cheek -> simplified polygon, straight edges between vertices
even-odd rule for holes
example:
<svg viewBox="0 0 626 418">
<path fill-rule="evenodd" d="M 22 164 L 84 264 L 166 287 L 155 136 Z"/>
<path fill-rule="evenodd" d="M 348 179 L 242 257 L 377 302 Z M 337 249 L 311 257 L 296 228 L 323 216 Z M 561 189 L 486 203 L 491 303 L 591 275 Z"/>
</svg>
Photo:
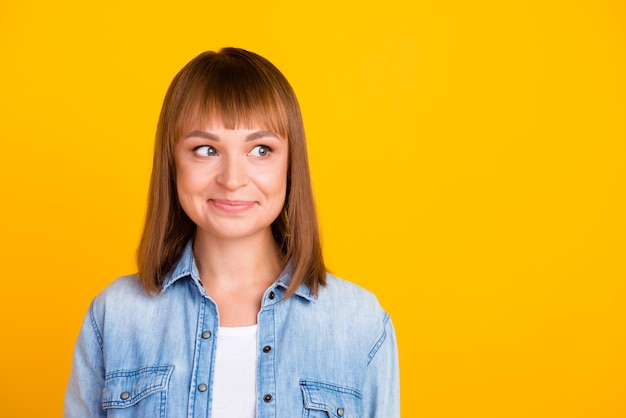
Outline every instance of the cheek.
<svg viewBox="0 0 626 418">
<path fill-rule="evenodd" d="M 198 203 L 204 199 L 204 189 L 198 180 L 199 180 L 199 176 L 195 175 L 190 170 L 187 170 L 177 173 L 176 185 L 179 204 L 180 204 L 183 210 L 189 217 L 193 219 L 192 213 L 198 210 Z"/>
<path fill-rule="evenodd" d="M 256 165 L 250 166 L 249 176 L 251 181 L 264 193 L 273 197 L 277 197 L 282 193 L 283 195 L 286 191 L 287 177 L 287 162 L 282 160 L 282 159 L 276 159 L 261 165 Z"/>
<path fill-rule="evenodd" d="M 176 182 L 177 188 L 180 192 L 193 192 L 202 189 L 202 180 L 207 176 L 198 170 L 191 167 L 183 167 L 177 174 Z"/>
<path fill-rule="evenodd" d="M 286 168 L 282 167 L 280 169 L 267 173 L 264 179 L 266 190 L 270 191 L 278 197 L 282 197 L 284 199 L 286 192 L 287 180 L 287 172 Z"/>
<path fill-rule="evenodd" d="M 176 183 L 177 191 L 180 197 L 182 198 L 189 191 L 190 187 L 190 183 L 191 177 L 187 175 L 186 171 L 182 171 L 177 173 Z"/>
</svg>

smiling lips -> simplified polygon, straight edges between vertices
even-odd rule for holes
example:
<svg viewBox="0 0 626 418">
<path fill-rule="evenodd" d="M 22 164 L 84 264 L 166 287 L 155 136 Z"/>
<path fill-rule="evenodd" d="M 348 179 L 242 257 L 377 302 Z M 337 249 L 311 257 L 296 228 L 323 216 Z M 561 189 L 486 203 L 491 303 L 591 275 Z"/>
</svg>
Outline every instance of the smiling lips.
<svg viewBox="0 0 626 418">
<path fill-rule="evenodd" d="M 255 201 L 240 201 L 236 200 L 216 199 L 209 199 L 210 203 L 215 207 L 220 210 L 224 212 L 231 213 L 240 213 L 245 211 L 251 208 L 255 205 Z"/>
</svg>

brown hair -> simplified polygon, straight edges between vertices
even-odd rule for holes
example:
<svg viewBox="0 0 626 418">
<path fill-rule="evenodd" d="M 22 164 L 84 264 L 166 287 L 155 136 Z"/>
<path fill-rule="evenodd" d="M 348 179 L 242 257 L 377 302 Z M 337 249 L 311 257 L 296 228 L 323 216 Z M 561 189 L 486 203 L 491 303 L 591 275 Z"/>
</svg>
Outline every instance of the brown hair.
<svg viewBox="0 0 626 418">
<path fill-rule="evenodd" d="M 221 121 L 226 129 L 249 128 L 255 125 L 272 130 L 288 140 L 288 170 L 286 198 L 282 213 L 272 224 L 272 234 L 281 251 L 284 265 L 290 260 L 294 271 L 286 296 L 291 296 L 302 283 L 306 284 L 315 295 L 319 287 L 325 285 L 325 268 L 322 254 L 315 206 L 309 170 L 304 128 L 299 105 L 293 89 L 280 71 L 266 59 L 254 53 L 239 48 L 223 48 L 218 52 L 208 51 L 200 54 L 186 65 L 174 78 L 165 96 L 157 128 L 146 219 L 137 254 L 139 275 L 146 291 L 151 294 L 159 292 L 165 276 L 172 268 L 195 231 L 195 225 L 184 212 L 178 200 L 174 159 L 174 146 L 191 124 L 208 123 L 214 120 Z"/>
</svg>

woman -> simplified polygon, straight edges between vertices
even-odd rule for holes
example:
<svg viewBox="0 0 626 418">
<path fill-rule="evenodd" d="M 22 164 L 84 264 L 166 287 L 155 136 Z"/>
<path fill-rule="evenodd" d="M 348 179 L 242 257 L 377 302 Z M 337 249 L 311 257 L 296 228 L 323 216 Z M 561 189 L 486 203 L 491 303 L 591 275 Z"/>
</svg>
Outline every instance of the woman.
<svg viewBox="0 0 626 418">
<path fill-rule="evenodd" d="M 225 48 L 218 52 L 204 52 L 190 62 L 176 75 L 166 95 L 158 125 L 146 223 L 138 252 L 139 274 L 117 279 L 92 301 L 76 344 L 73 367 L 65 399 L 65 417 L 300 417 L 399 417 L 397 348 L 392 322 L 371 293 L 326 273 L 319 238 L 301 114 L 295 94 L 284 76 L 267 60 L 243 49 Z"/>
</svg>

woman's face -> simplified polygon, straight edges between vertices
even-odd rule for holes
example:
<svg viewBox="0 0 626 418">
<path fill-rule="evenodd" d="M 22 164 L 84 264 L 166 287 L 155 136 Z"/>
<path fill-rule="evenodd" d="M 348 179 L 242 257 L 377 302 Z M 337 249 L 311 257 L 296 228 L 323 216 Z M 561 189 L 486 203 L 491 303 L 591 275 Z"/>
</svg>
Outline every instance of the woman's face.
<svg viewBox="0 0 626 418">
<path fill-rule="evenodd" d="M 197 226 L 197 233 L 209 238 L 242 238 L 268 232 L 272 223 L 279 215 L 285 202 L 287 182 L 288 158 L 288 141 L 265 129 L 225 129 L 221 124 L 213 124 L 201 129 L 189 131 L 175 145 L 175 156 L 177 191 L 180 203 L 184 211 Z"/>
</svg>

